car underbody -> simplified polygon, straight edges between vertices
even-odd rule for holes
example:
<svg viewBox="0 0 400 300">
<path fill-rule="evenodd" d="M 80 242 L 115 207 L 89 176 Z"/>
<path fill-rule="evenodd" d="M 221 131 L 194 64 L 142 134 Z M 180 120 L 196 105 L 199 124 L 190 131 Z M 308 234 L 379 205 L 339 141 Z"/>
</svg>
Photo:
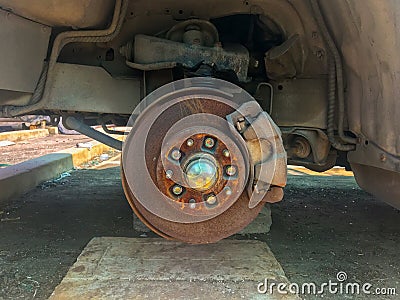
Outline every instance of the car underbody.
<svg viewBox="0 0 400 300">
<path fill-rule="evenodd" d="M 209 243 L 234 234 L 254 219 L 265 204 L 281 201 L 286 180 L 286 164 L 300 165 L 321 173 L 338 164 L 353 172 L 360 187 L 395 207 L 400 208 L 400 110 L 399 96 L 400 62 L 398 51 L 400 44 L 400 3 L 395 0 L 345 0 L 329 1 L 307 0 L 191 1 L 96 0 L 46 0 L 35 2 L 0 0 L 0 53 L 2 60 L 0 75 L 0 117 L 14 117 L 31 114 L 48 115 L 55 124 L 62 117 L 65 126 L 123 151 L 122 178 L 125 193 L 132 208 L 142 221 L 161 236 L 191 243 Z M 108 129 L 110 124 L 129 128 L 125 142 L 91 128 L 100 123 L 108 134 L 125 134 Z"/>
</svg>

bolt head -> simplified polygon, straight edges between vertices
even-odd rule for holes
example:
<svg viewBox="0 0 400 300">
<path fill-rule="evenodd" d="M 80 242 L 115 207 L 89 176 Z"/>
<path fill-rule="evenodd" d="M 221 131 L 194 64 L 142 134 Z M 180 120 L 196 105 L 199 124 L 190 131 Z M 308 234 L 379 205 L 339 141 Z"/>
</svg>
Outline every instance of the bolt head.
<svg viewBox="0 0 400 300">
<path fill-rule="evenodd" d="M 230 153 L 228 149 L 224 149 L 222 153 L 223 153 L 224 156 L 228 158 L 229 156 L 230 158 Z"/>
<path fill-rule="evenodd" d="M 193 139 L 188 139 L 186 142 L 187 146 L 191 147 L 191 145 L 192 147 L 194 143 Z"/>
<path fill-rule="evenodd" d="M 206 200 L 206 201 L 208 205 L 212 205 L 216 204 L 217 200 L 217 197 L 214 195 L 209 195 Z"/>
<path fill-rule="evenodd" d="M 173 185 L 172 191 L 175 195 L 179 195 L 182 194 L 183 190 L 183 188 L 179 185 L 175 185 L 174 187 Z"/>
<path fill-rule="evenodd" d="M 229 196 L 232 194 L 232 191 L 230 187 L 225 187 L 224 191 L 225 189 L 225 193 L 228 197 Z"/>
<path fill-rule="evenodd" d="M 179 160 L 180 159 L 182 155 L 180 151 L 176 149 L 172 151 L 171 154 L 172 159 L 177 160 Z"/>
<path fill-rule="evenodd" d="M 167 170 L 165 174 L 166 174 L 166 178 L 171 179 L 173 175 L 173 171 L 171 170 Z"/>
<path fill-rule="evenodd" d="M 205 139 L 204 144 L 206 148 L 213 148 L 215 144 L 215 142 L 213 138 L 208 137 L 208 138 Z"/>
<path fill-rule="evenodd" d="M 234 166 L 227 166 L 225 171 L 228 176 L 234 176 L 237 172 L 237 168 Z"/>
<path fill-rule="evenodd" d="M 196 207 L 196 200 L 192 198 L 192 199 L 189 200 L 189 206 L 192 210 L 193 209 Z"/>
</svg>

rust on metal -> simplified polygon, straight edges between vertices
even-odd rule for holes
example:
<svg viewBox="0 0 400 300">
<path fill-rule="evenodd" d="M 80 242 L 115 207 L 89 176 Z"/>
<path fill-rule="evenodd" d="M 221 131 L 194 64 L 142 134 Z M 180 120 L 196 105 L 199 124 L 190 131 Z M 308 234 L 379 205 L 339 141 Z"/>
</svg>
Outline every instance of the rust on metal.
<svg viewBox="0 0 400 300">
<path fill-rule="evenodd" d="M 217 95 L 206 86 L 203 90 L 199 89 L 195 94 L 185 86 L 182 90 L 176 89 L 168 92 L 167 97 L 159 96 L 139 114 L 131 131 L 126 140 L 123 153 L 123 182 L 126 195 L 131 206 L 142 222 L 155 232 L 164 237 L 194 244 L 215 242 L 238 232 L 254 220 L 266 202 L 275 202 L 282 199 L 282 189 L 275 188 L 275 183 L 285 186 L 286 178 L 275 178 L 275 160 L 273 143 L 281 140 L 275 139 L 276 131 L 271 130 L 272 134 L 263 135 L 264 139 L 246 140 L 241 134 L 226 118 L 237 110 L 244 99 L 248 99 L 249 94 L 240 94 L 241 88 L 230 86 L 230 91 L 234 91 L 240 95 L 241 100 L 232 101 L 227 94 Z M 251 196 L 248 192 L 248 186 L 253 184 L 250 174 L 256 163 L 262 164 L 266 161 L 274 163 L 264 166 L 269 172 L 269 177 L 276 179 L 261 195 L 267 195 L 264 199 L 249 207 Z M 280 165 L 278 160 L 279 176 L 287 165 Z M 264 119 L 259 126 L 266 124 Z M 245 119 L 243 130 L 247 126 Z"/>
<path fill-rule="evenodd" d="M 176 179 L 172 176 L 178 176 L 189 162 L 198 155 L 210 155 L 209 152 L 204 152 L 203 147 L 206 140 L 211 138 L 207 133 L 196 134 L 186 139 L 192 141 L 189 146 L 185 141 L 180 140 L 176 141 L 176 145 L 181 145 L 180 150 L 182 156 L 180 164 L 166 157 L 166 164 L 164 165 L 161 159 L 158 160 L 157 167 L 157 183 L 159 188 L 162 193 L 171 198 L 171 200 L 186 204 L 195 201 L 196 205 L 185 205 L 181 206 L 182 210 L 189 211 L 193 213 L 197 211 L 207 211 L 212 208 L 206 200 L 206 196 L 211 194 L 216 195 L 216 201 L 218 201 L 218 209 L 225 210 L 224 205 L 230 206 L 229 196 L 233 195 L 222 192 L 226 188 L 237 191 L 239 182 L 227 177 L 224 173 L 224 166 L 232 166 L 232 163 L 238 164 L 237 156 L 241 155 L 241 153 L 233 153 L 230 157 L 226 157 L 222 152 L 228 148 L 218 137 L 212 137 L 215 142 L 214 148 L 211 155 L 215 159 L 217 169 L 216 180 L 212 184 L 208 183 L 204 189 L 190 187 L 185 178 L 180 178 L 177 180 L 186 183 L 186 190 L 182 193 L 171 193 L 171 191 L 176 184 Z M 165 170 L 171 171 L 174 175 L 170 176 Z"/>
<path fill-rule="evenodd" d="M 140 219 L 151 229 L 162 236 L 191 243 L 206 243 L 215 242 L 236 233 L 248 224 L 257 216 L 263 205 L 253 209 L 247 207 L 248 198 L 243 185 L 240 190 L 238 184 L 244 180 L 233 180 L 224 174 L 224 166 L 242 166 L 243 155 L 240 151 L 229 146 L 217 136 L 213 136 L 207 133 L 195 133 L 182 139 L 175 141 L 172 148 L 165 152 L 170 154 L 172 149 L 179 149 L 181 156 L 178 161 L 184 163 L 190 155 L 204 151 L 212 154 L 218 164 L 217 182 L 205 191 L 199 191 L 185 187 L 185 190 L 179 198 L 172 194 L 171 189 L 176 183 L 175 175 L 182 173 L 181 164 L 167 156 L 162 162 L 161 151 L 161 143 L 170 128 L 177 122 L 187 116 L 197 113 L 219 114 L 221 120 L 227 114 L 231 113 L 233 109 L 228 105 L 212 99 L 201 99 L 195 98 L 172 105 L 161 113 L 156 120 L 151 120 L 152 124 L 148 134 L 145 147 L 146 159 L 146 167 L 155 185 L 159 188 L 159 192 L 168 197 L 171 210 L 175 210 L 178 204 L 181 211 L 192 214 L 201 213 L 205 214 L 209 211 L 220 210 L 221 212 L 217 217 L 206 220 L 202 222 L 184 223 L 175 222 L 162 218 L 146 209 L 134 196 L 128 185 L 125 168 L 130 166 L 123 166 L 123 179 L 126 195 L 131 206 Z M 205 147 L 205 140 L 212 137 L 215 144 L 210 147 Z M 128 159 L 129 164 L 135 165 L 134 159 Z M 206 117 L 203 125 L 211 125 Z M 224 152 L 227 148 L 231 154 L 227 157 Z M 196 202 L 195 209 L 191 208 L 194 198 Z M 152 197 L 154 202 L 158 201 L 154 196 L 148 195 Z M 243 140 L 241 147 L 246 147 Z M 136 172 L 140 177 L 142 172 Z M 230 140 L 230 144 L 237 142 Z M 216 199 L 210 196 L 215 195 Z"/>
</svg>

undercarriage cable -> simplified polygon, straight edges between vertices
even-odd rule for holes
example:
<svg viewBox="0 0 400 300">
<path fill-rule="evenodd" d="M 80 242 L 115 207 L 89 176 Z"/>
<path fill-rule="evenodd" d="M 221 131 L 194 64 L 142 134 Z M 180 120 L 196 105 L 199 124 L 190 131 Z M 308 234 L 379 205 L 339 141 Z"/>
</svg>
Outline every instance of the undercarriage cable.
<svg viewBox="0 0 400 300">
<path fill-rule="evenodd" d="M 343 67 L 341 56 L 329 31 L 326 24 L 317 0 L 310 0 L 311 5 L 315 19 L 327 46 L 331 57 L 329 57 L 329 80 L 328 103 L 328 121 L 327 128 L 329 140 L 336 149 L 343 151 L 347 151 L 354 150 L 357 142 L 356 138 L 346 136 L 344 132 L 344 116 L 345 112 L 344 97 L 344 90 Z M 337 88 L 338 110 L 338 131 L 339 137 L 344 143 L 337 141 L 334 136 L 334 120 L 336 96 L 336 90 Z M 343 144 L 348 143 L 350 144 Z"/>
</svg>

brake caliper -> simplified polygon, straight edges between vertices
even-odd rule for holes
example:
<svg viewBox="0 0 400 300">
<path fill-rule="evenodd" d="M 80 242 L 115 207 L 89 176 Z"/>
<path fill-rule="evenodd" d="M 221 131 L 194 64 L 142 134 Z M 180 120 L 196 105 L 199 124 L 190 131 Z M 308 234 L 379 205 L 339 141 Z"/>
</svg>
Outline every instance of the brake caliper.
<svg viewBox="0 0 400 300">
<path fill-rule="evenodd" d="M 251 101 L 241 105 L 236 111 L 225 117 L 237 130 L 241 134 L 247 145 L 250 156 L 250 176 L 247 191 L 250 199 L 249 204 L 249 208 L 253 208 L 263 201 L 269 203 L 273 203 L 281 201 L 283 197 L 283 188 L 286 184 L 287 170 L 287 157 L 283 144 L 280 130 L 268 114 L 259 105 L 256 101 Z"/>
</svg>

